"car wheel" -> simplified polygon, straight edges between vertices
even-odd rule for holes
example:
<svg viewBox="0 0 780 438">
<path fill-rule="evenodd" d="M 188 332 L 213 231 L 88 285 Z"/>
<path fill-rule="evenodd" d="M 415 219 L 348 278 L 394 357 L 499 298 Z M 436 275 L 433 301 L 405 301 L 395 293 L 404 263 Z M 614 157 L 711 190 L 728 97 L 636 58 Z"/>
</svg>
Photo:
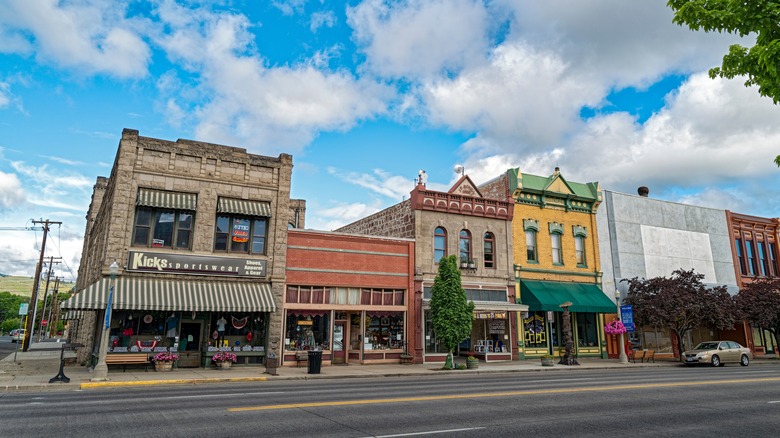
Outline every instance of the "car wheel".
<svg viewBox="0 0 780 438">
<path fill-rule="evenodd" d="M 740 365 L 743 366 L 748 366 L 750 362 L 750 361 L 747 355 L 743 354 L 741 357 L 740 361 Z"/>
<path fill-rule="evenodd" d="M 717 367 L 721 366 L 721 362 L 718 355 L 713 355 L 711 359 L 711 364 L 713 367 Z"/>
</svg>

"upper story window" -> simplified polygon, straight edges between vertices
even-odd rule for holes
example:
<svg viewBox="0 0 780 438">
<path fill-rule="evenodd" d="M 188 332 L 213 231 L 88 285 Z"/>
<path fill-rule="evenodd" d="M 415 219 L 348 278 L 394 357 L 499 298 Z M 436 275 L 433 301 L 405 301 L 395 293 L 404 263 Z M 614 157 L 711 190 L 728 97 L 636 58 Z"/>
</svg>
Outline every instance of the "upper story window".
<svg viewBox="0 0 780 438">
<path fill-rule="evenodd" d="M 573 231 L 575 247 L 575 253 L 576 263 L 578 267 L 587 267 L 587 264 L 585 248 L 585 240 L 587 237 L 587 228 L 577 225 L 573 226 Z"/>
<path fill-rule="evenodd" d="M 526 242 L 527 262 L 532 263 L 538 263 L 537 240 L 537 235 L 539 228 L 538 221 L 531 219 L 523 219 L 523 225 L 525 232 Z"/>
<path fill-rule="evenodd" d="M 752 240 L 746 240 L 745 243 L 749 274 L 752 276 L 755 276 L 757 271 L 756 261 L 753 248 L 753 244 Z"/>
<path fill-rule="evenodd" d="M 768 246 L 769 252 L 770 264 L 773 270 L 773 276 L 777 276 L 780 275 L 780 271 L 778 270 L 778 266 L 775 247 L 775 244 L 769 241 Z"/>
<path fill-rule="evenodd" d="M 736 252 L 741 275 L 746 276 L 747 274 L 741 239 L 736 237 L 735 244 Z"/>
<path fill-rule="evenodd" d="M 483 237 L 484 245 L 483 255 L 484 257 L 484 268 L 494 268 L 496 260 L 495 259 L 495 238 L 494 234 L 490 232 L 486 232 Z"/>
<path fill-rule="evenodd" d="M 446 230 L 442 227 L 436 227 L 434 234 L 434 262 L 437 263 L 444 257 L 447 255 L 447 234 Z"/>
<path fill-rule="evenodd" d="M 461 230 L 459 236 L 459 255 L 461 263 L 465 262 L 469 263 L 472 259 L 471 254 L 472 254 L 471 239 L 471 233 L 467 230 Z"/>
<path fill-rule="evenodd" d="M 132 245 L 159 248 L 191 249 L 192 243 L 192 234 L 194 223 L 194 212 L 196 208 L 197 195 L 193 194 L 159 191 L 139 188 L 134 225 Z"/>
<path fill-rule="evenodd" d="M 759 262 L 758 264 L 760 269 L 760 275 L 765 276 L 769 276 L 769 267 L 767 258 L 765 248 L 764 242 L 759 241 L 757 244 L 757 250 Z"/>
<path fill-rule="evenodd" d="M 551 243 L 552 261 L 554 265 L 563 265 L 562 237 L 563 235 L 563 225 L 554 221 L 553 223 L 549 223 L 549 230 L 551 238 Z"/>
<path fill-rule="evenodd" d="M 266 254 L 267 248 L 268 218 L 270 214 L 270 204 L 264 202 L 219 198 L 214 245 L 214 251 L 219 252 L 261 254 Z"/>
</svg>

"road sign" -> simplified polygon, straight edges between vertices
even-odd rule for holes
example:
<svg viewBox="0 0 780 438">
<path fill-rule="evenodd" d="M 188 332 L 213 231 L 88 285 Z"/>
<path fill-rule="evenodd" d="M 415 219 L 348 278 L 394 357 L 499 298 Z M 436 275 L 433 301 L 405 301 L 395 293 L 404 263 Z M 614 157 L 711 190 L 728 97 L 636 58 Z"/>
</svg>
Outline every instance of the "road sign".
<svg viewBox="0 0 780 438">
<path fill-rule="evenodd" d="M 48 323 L 48 320 L 45 319 L 41 321 L 42 328 L 43 327 L 47 327 Z"/>
<path fill-rule="evenodd" d="M 20 303 L 19 313 L 17 314 L 20 316 L 28 315 L 29 303 Z"/>
<path fill-rule="evenodd" d="M 635 325 L 633 319 L 633 309 L 632 305 L 620 305 L 621 315 L 621 321 L 625 327 L 628 332 L 635 332 Z"/>
</svg>

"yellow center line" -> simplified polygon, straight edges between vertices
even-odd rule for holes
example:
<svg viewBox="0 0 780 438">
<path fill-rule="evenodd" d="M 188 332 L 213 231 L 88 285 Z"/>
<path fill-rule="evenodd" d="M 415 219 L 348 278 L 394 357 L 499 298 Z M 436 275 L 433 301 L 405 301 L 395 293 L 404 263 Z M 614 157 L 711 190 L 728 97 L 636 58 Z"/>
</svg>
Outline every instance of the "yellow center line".
<svg viewBox="0 0 780 438">
<path fill-rule="evenodd" d="M 613 391 L 617 390 L 696 386 L 733 384 L 742 383 L 773 382 L 780 381 L 780 377 L 776 378 L 764 378 L 724 380 L 693 382 L 619 385 L 613 386 L 576 388 L 547 389 L 512 391 L 505 392 L 428 396 L 390 398 L 316 402 L 243 407 L 228 408 L 227 411 L 234 412 L 274 410 L 319 407 L 325 407 L 355 405 L 384 404 L 424 401 L 448 400 L 514 396 L 587 392 Z"/>
</svg>

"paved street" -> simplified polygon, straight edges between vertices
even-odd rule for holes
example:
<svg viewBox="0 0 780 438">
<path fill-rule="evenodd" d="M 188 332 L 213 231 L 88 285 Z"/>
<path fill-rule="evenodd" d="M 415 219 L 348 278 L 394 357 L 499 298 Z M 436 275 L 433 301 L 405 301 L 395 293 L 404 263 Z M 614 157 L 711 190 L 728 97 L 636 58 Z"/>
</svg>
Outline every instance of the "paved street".
<svg viewBox="0 0 780 438">
<path fill-rule="evenodd" d="M 5 436 L 50 436 L 55 429 L 58 436 L 160 436 L 295 436 L 306 437 L 457 436 L 500 437 L 533 436 L 575 436 L 624 437 L 629 428 L 632 436 L 697 436 L 752 437 L 773 436 L 780 425 L 780 367 L 763 365 L 754 367 L 688 368 L 674 366 L 606 368 L 568 368 L 546 372 L 430 373 L 390 377 L 295 379 L 283 379 L 202 385 L 125 386 L 78 391 L 15 391 L 0 393 L 4 408 L 0 414 Z"/>
</svg>

